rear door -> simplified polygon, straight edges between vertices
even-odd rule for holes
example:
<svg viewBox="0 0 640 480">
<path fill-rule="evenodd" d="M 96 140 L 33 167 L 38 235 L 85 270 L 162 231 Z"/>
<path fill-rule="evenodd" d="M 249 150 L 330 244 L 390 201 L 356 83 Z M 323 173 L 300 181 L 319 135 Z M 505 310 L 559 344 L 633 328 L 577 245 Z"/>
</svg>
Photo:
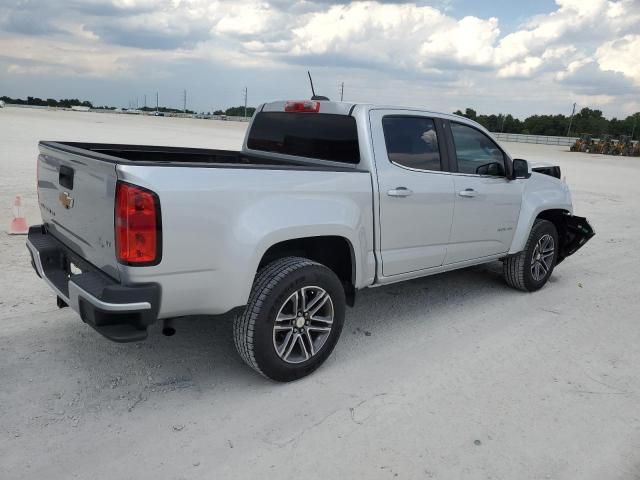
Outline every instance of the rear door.
<svg viewBox="0 0 640 480">
<path fill-rule="evenodd" d="M 498 145 L 484 132 L 467 124 L 451 121 L 446 124 L 451 154 L 453 176 L 455 191 L 455 206 L 450 239 L 445 264 L 450 264 L 505 253 L 509 250 L 520 212 L 523 184 L 520 180 L 511 181 L 507 177 L 510 167 L 510 160 Z"/>
<path fill-rule="evenodd" d="M 444 260 L 452 221 L 454 201 L 454 190 L 453 177 L 447 170 L 445 147 L 443 141 L 443 121 L 426 113 L 401 110 L 371 110 L 370 119 L 379 190 L 380 248 L 383 276 L 389 276 L 418 271 L 440 266 Z"/>
<path fill-rule="evenodd" d="M 42 219 L 51 234 L 79 255 L 114 278 L 119 279 L 114 240 L 114 213 L 116 180 L 116 164 L 101 159 L 99 154 L 73 147 L 60 145 L 60 149 L 54 144 L 40 144 L 40 155 L 38 159 L 38 194 Z"/>
</svg>

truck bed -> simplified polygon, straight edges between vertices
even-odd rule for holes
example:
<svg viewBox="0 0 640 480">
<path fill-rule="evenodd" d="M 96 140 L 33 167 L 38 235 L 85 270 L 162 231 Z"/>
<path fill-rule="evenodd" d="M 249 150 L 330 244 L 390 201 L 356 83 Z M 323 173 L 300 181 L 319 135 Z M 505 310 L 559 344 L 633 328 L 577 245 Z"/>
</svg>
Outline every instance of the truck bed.
<svg viewBox="0 0 640 480">
<path fill-rule="evenodd" d="M 250 154 L 236 150 L 225 150 L 160 146 L 71 142 L 40 141 L 41 147 L 46 147 L 103 161 L 112 163 L 136 165 L 160 165 L 203 166 L 235 167 L 290 168 L 298 169 L 302 167 L 321 170 L 354 170 L 353 166 L 338 167 L 313 160 L 302 159 L 298 160 L 275 158 L 271 156 Z"/>
</svg>

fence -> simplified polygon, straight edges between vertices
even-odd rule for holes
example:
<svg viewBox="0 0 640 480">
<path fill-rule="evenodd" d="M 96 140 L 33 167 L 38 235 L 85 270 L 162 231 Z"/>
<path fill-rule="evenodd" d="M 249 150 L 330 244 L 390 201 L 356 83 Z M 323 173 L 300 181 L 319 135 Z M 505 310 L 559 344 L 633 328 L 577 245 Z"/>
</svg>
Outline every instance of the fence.
<svg viewBox="0 0 640 480">
<path fill-rule="evenodd" d="M 529 143 L 538 144 L 554 145 L 565 146 L 570 146 L 574 144 L 577 138 L 575 137 L 570 137 L 548 136 L 536 135 L 518 134 L 494 132 L 492 133 L 497 140 L 507 142 Z"/>
</svg>

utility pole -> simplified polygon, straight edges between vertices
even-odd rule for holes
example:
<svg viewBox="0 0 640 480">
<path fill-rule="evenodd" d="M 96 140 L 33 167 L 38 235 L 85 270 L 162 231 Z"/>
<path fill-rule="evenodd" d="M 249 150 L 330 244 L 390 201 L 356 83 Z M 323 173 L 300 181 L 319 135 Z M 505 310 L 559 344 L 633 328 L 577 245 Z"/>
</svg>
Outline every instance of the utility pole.
<svg viewBox="0 0 640 480">
<path fill-rule="evenodd" d="M 572 124 L 572 122 L 575 112 L 576 104 L 574 101 L 572 111 L 568 128 L 566 137 L 569 137 Z"/>
<path fill-rule="evenodd" d="M 247 116 L 247 105 L 248 93 L 248 89 L 249 88 L 245 87 L 244 92 L 244 118 L 248 117 Z"/>
<path fill-rule="evenodd" d="M 634 121 L 632 129 L 631 138 L 632 141 L 634 138 L 636 126 L 639 114 L 638 116 L 637 112 L 634 116 Z"/>
<path fill-rule="evenodd" d="M 341 91 L 340 98 L 341 102 L 343 101 L 344 93 L 344 82 L 341 82 Z"/>
<path fill-rule="evenodd" d="M 159 106 L 159 95 L 157 91 L 156 93 L 156 112 L 158 112 Z"/>
<path fill-rule="evenodd" d="M 146 111 L 147 105 L 147 96 L 145 93 L 144 98 L 144 108 Z"/>
<path fill-rule="evenodd" d="M 186 113 L 187 95 L 187 92 L 185 88 L 183 91 L 183 113 Z"/>
</svg>

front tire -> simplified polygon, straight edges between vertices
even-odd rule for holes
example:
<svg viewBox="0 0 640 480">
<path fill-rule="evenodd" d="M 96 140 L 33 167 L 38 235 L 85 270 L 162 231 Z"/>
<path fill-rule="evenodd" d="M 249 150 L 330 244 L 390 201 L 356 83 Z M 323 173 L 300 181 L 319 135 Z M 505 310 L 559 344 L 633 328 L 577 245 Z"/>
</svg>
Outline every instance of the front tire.
<svg viewBox="0 0 640 480">
<path fill-rule="evenodd" d="M 276 381 L 286 382 L 296 380 L 313 372 L 329 357 L 337 342 L 343 326 L 345 313 L 345 295 L 343 287 L 335 273 L 326 267 L 309 259 L 298 257 L 285 257 L 269 264 L 257 273 L 246 309 L 234 320 L 234 341 L 239 354 L 248 365 L 262 375 Z"/>
<path fill-rule="evenodd" d="M 559 246 L 558 236 L 556 228 L 552 222 L 542 219 L 537 219 L 534 223 L 524 250 L 515 255 L 507 257 L 503 263 L 503 271 L 506 282 L 512 287 L 524 291 L 532 292 L 540 289 L 545 285 L 552 273 L 557 261 Z"/>
</svg>

